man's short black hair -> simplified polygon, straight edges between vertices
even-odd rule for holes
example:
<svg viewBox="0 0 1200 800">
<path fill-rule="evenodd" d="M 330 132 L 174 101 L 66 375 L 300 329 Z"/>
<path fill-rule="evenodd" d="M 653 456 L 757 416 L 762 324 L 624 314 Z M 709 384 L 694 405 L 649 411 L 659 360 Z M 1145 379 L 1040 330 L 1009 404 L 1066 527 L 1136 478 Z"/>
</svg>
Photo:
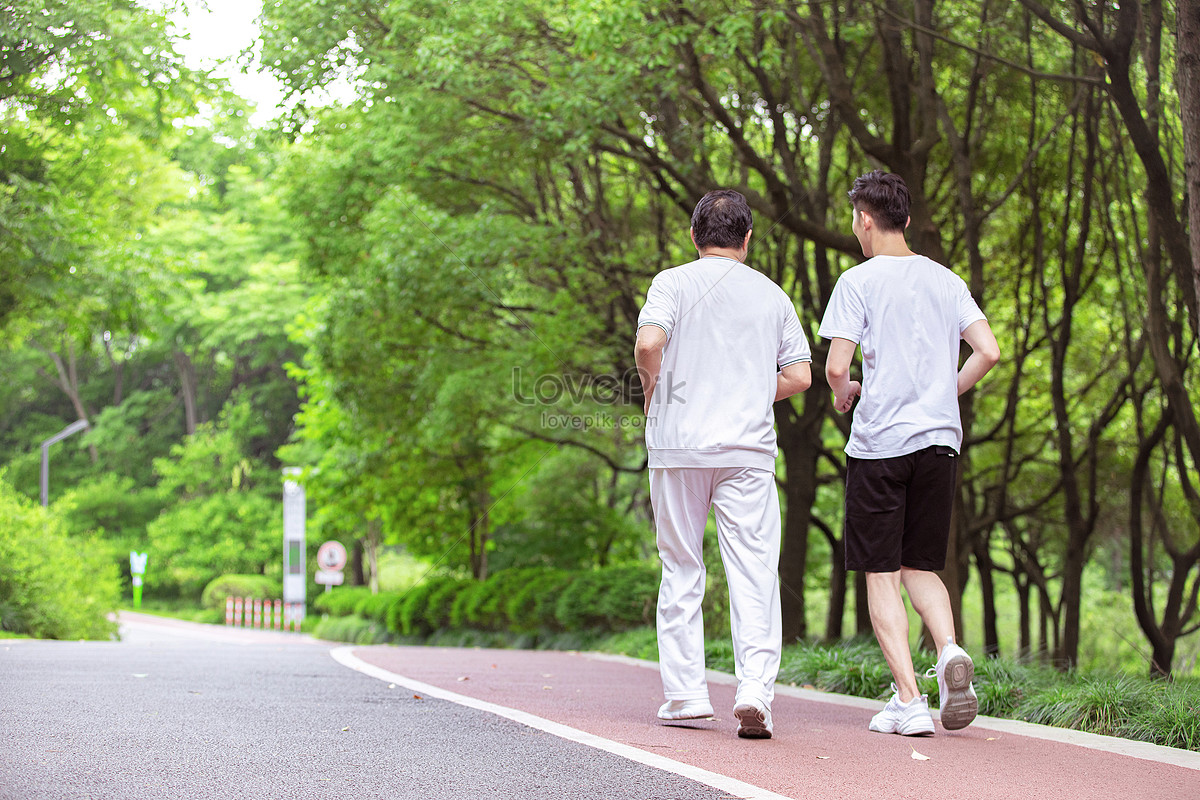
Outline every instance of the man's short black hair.
<svg viewBox="0 0 1200 800">
<path fill-rule="evenodd" d="M 889 232 L 902 231 L 906 228 L 910 214 L 911 195 L 904 181 L 900 176 L 878 170 L 874 170 L 855 179 L 853 186 L 848 195 L 855 208 L 870 213 L 882 230 Z"/>
<path fill-rule="evenodd" d="M 703 249 L 711 247 L 728 248 L 741 248 L 752 225 L 751 210 L 743 195 L 733 190 L 724 189 L 711 191 L 704 195 L 695 207 L 691 220 L 692 234 L 697 248 Z"/>
</svg>

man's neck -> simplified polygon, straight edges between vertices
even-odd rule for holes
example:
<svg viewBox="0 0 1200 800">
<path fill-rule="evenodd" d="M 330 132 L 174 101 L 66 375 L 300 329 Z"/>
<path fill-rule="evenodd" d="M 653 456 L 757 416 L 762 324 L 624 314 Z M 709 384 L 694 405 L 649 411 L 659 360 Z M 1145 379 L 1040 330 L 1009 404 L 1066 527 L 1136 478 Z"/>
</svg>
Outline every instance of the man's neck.
<svg viewBox="0 0 1200 800">
<path fill-rule="evenodd" d="M 873 245 L 871 256 L 882 256 L 905 257 L 916 255 L 908 245 L 902 232 L 879 235 L 872 243 Z"/>
<path fill-rule="evenodd" d="M 711 247 L 698 251 L 699 258 L 714 257 L 720 257 L 743 262 L 746 256 L 746 251 L 740 249 L 730 248 Z"/>
</svg>

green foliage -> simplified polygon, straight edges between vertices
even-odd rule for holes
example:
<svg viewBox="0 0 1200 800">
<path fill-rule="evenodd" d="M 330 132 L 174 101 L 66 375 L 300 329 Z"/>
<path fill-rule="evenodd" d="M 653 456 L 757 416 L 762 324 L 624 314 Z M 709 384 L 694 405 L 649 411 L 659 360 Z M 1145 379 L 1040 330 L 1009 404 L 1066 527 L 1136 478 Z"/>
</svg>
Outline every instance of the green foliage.
<svg viewBox="0 0 1200 800">
<path fill-rule="evenodd" d="M 555 613 L 556 604 L 562 592 L 572 581 L 574 577 L 570 571 L 549 569 L 543 570 L 529 578 L 524 585 L 516 589 L 504 602 L 504 613 L 513 630 L 525 633 L 531 633 L 541 630 L 554 630 L 558 628 L 558 623 Z"/>
<path fill-rule="evenodd" d="M 204 425 L 196 434 L 172 449 L 172 458 L 156 460 L 155 467 L 160 476 L 158 493 L 174 501 L 146 527 L 151 566 L 146 575 L 146 587 L 197 595 L 214 573 L 267 573 L 281 569 L 278 553 L 278 474 L 245 456 L 230 429 Z"/>
<path fill-rule="evenodd" d="M 446 586 L 458 584 L 459 579 L 448 576 L 433 576 L 406 591 L 402 601 L 393 608 L 392 616 L 388 620 L 388 629 L 403 636 L 425 635 L 437 628 L 429 624 L 426 618 L 426 611 L 431 597 Z"/>
<path fill-rule="evenodd" d="M 658 569 L 650 565 L 626 566 L 578 574 L 564 590 L 555 605 L 555 618 L 565 630 L 576 630 L 592 627 L 602 627 L 608 630 L 618 630 L 652 623 L 654 619 L 660 574 Z"/>
<path fill-rule="evenodd" d="M 278 599 L 283 595 L 279 581 L 260 574 L 226 574 L 213 579 L 204 588 L 201 595 L 201 604 L 204 608 L 221 610 L 225 608 L 227 597 L 272 600 Z"/>
<path fill-rule="evenodd" d="M 323 612 L 335 617 L 348 616 L 355 613 L 357 605 L 371 596 L 370 588 L 363 586 L 344 586 L 335 588 L 331 591 L 318 593 L 312 602 L 313 608 L 317 611 Z"/>
<path fill-rule="evenodd" d="M 386 628 L 376 621 L 352 614 L 346 615 L 332 616 L 319 620 L 311 632 L 315 638 L 333 641 L 340 641 L 363 645 L 382 644 L 392 641 L 392 637 Z"/>
<path fill-rule="evenodd" d="M 38 506 L 19 494 L 0 475 L 0 561 L 5 567 L 0 573 L 0 629 L 40 638 L 69 639 L 108 639 L 116 632 L 116 626 L 105 617 L 116 609 L 120 590 L 117 570 L 103 551 L 96 548 L 85 538 L 73 536 L 62 517 Z"/>
<path fill-rule="evenodd" d="M 404 594 L 396 592 L 381 592 L 373 595 L 369 594 L 361 599 L 354 607 L 354 614 L 374 622 L 386 627 L 388 620 L 394 615 L 394 610 L 404 600 Z"/>
</svg>

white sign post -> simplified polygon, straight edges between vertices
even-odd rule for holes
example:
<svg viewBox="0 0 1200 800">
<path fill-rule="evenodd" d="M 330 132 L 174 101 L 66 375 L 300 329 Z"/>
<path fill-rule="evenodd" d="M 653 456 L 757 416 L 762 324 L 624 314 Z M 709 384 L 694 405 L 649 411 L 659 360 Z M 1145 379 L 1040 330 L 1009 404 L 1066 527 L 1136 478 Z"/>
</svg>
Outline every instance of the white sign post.
<svg viewBox="0 0 1200 800">
<path fill-rule="evenodd" d="M 286 607 L 292 609 L 292 623 L 298 627 L 304 616 L 306 596 L 305 543 L 305 521 L 306 511 L 304 487 L 299 482 L 300 468 L 284 468 L 283 503 L 283 601 Z"/>
<path fill-rule="evenodd" d="M 347 554 L 344 546 L 339 542 L 330 540 L 323 543 L 318 550 L 317 556 L 318 568 L 314 580 L 319 584 L 324 584 L 326 592 L 330 591 L 332 585 L 341 585 L 344 580 L 343 569 L 347 560 Z"/>
</svg>

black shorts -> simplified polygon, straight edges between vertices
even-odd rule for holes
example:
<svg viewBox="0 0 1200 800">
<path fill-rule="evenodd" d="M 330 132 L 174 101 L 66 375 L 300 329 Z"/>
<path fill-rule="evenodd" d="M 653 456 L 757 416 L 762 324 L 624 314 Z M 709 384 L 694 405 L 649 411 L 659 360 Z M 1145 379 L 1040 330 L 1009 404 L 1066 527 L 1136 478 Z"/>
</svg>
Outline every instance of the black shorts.
<svg viewBox="0 0 1200 800">
<path fill-rule="evenodd" d="M 902 567 L 933 571 L 944 569 L 959 461 L 953 448 L 939 445 L 901 456 L 881 459 L 847 458 L 844 537 L 846 569 L 872 572 L 896 572 Z"/>
</svg>

